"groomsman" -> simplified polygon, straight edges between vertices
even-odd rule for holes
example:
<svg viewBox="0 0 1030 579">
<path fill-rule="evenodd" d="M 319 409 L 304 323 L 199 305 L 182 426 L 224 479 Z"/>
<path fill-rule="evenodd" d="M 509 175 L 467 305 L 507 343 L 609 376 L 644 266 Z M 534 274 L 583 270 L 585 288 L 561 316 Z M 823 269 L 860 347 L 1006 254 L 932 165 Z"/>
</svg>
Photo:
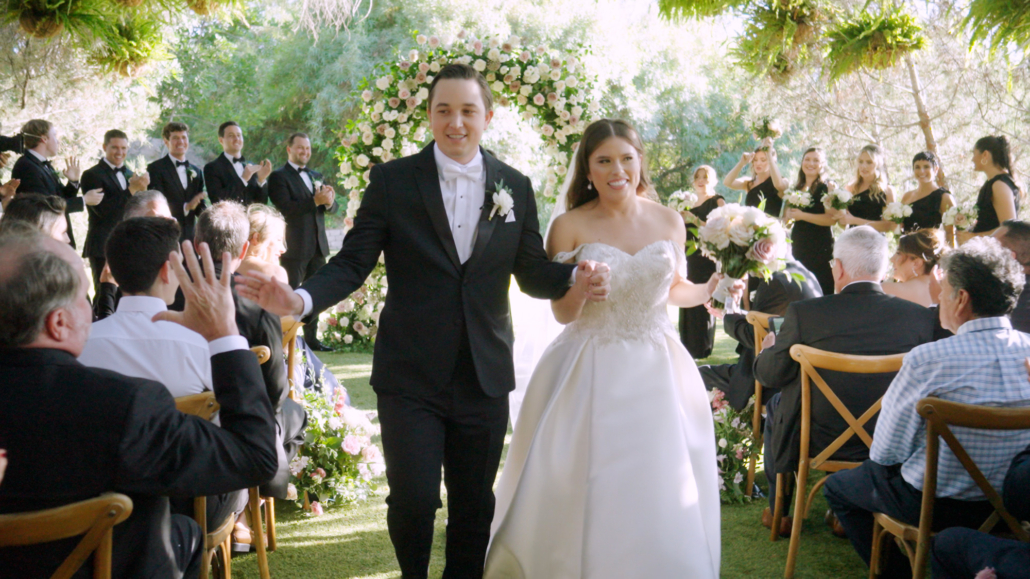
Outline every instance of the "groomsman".
<svg viewBox="0 0 1030 579">
<path fill-rule="evenodd" d="M 227 121 L 219 126 L 218 139 L 224 152 L 204 167 L 204 175 L 208 194 L 212 203 L 228 200 L 238 202 L 246 206 L 253 203 L 266 204 L 268 197 L 267 180 L 272 171 L 271 161 L 265 159 L 260 165 L 247 163 L 241 152 L 244 144 L 242 130 L 235 121 Z"/>
<path fill-rule="evenodd" d="M 60 175 L 49 160 L 60 152 L 61 135 L 56 126 L 45 120 L 35 119 L 27 122 L 21 130 L 25 153 L 16 161 L 12 171 L 12 179 L 20 180 L 17 192 L 30 192 L 63 197 L 66 201 L 66 216 L 70 246 L 76 247 L 72 226 L 68 213 L 83 211 L 85 205 L 96 205 L 102 201 L 102 192 L 90 189 L 82 198 L 78 196 L 81 169 L 75 157 L 66 157 L 66 168 L 62 174 L 68 181 L 66 185 L 61 184 Z"/>
<path fill-rule="evenodd" d="M 338 208 L 334 189 L 322 182 L 322 174 L 305 167 L 311 156 L 311 147 L 308 135 L 299 132 L 291 134 L 287 142 L 288 162 L 270 175 L 268 182 L 268 194 L 274 205 L 285 216 L 287 249 L 280 259 L 281 265 L 286 270 L 291 288 L 297 288 L 325 264 L 329 253 L 329 246 L 326 234 L 324 218 L 326 212 L 335 213 Z M 318 351 L 329 351 L 317 341 L 317 324 L 311 323 L 304 327 L 304 339 L 312 349 Z M 319 312 L 313 312 L 316 319 Z"/>
<path fill-rule="evenodd" d="M 106 263 L 105 254 L 105 244 L 110 233 L 121 220 L 127 203 L 133 194 L 147 189 L 149 185 L 149 174 L 135 175 L 124 164 L 130 143 L 125 132 L 113 128 L 105 133 L 103 146 L 104 156 L 97 164 L 82 173 L 81 187 L 87 190 L 100 189 L 104 194 L 101 202 L 87 208 L 89 226 L 83 250 L 83 256 L 89 259 L 95 289 L 98 294 L 100 289 L 100 277 Z"/>
<path fill-rule="evenodd" d="M 200 168 L 185 160 L 189 145 L 189 128 L 185 123 L 171 122 L 163 126 L 162 137 L 169 154 L 149 164 L 147 170 L 150 177 L 150 188 L 162 192 L 167 200 L 173 215 L 180 225 L 182 240 L 193 240 L 195 219 L 207 208 L 204 199 L 208 196 L 205 192 L 204 176 Z"/>
</svg>

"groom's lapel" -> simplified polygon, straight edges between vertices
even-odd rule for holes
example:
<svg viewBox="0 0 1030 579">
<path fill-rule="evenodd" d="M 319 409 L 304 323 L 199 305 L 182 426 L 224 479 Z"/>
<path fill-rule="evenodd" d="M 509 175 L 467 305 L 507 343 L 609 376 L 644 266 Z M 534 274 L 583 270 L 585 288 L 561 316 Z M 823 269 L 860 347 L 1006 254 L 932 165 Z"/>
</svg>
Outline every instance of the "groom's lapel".
<svg viewBox="0 0 1030 579">
<path fill-rule="evenodd" d="M 493 208 L 493 195 L 496 191 L 496 184 L 499 180 L 500 162 L 486 151 L 482 151 L 483 160 L 485 169 L 485 187 L 484 202 L 477 228 L 477 234 L 472 252 L 469 259 L 471 265 L 484 251 L 489 242 L 495 227 L 496 222 L 505 217 L 496 215 L 490 220 L 490 214 Z"/>
<path fill-rule="evenodd" d="M 439 181 L 439 176 L 433 151 L 434 143 L 430 143 L 419 155 L 419 160 L 417 164 L 416 181 L 432 223 L 449 258 L 459 273 L 462 271 L 462 265 L 457 253 L 456 248 L 443 201 Z"/>
</svg>

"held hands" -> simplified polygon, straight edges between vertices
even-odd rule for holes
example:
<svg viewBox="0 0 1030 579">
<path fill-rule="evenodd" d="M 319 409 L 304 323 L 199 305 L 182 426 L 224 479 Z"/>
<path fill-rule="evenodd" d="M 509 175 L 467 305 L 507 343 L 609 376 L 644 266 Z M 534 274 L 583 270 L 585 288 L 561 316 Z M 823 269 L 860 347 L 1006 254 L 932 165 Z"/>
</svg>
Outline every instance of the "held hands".
<svg viewBox="0 0 1030 579">
<path fill-rule="evenodd" d="M 70 181 L 75 182 L 79 181 L 81 174 L 81 170 L 77 157 L 71 156 L 66 158 L 66 168 L 63 175 Z"/>
<path fill-rule="evenodd" d="M 606 301 L 610 290 L 610 268 L 606 263 L 584 260 L 577 265 L 575 283 L 571 291 L 578 291 L 588 300 L 597 302 Z"/>
<path fill-rule="evenodd" d="M 207 243 L 201 243 L 199 247 L 203 264 L 199 263 L 190 241 L 183 241 L 182 246 L 182 255 L 173 251 L 169 255 L 169 262 L 178 280 L 186 302 L 184 312 L 166 311 L 160 312 L 153 317 L 153 321 L 169 321 L 177 323 L 200 334 L 209 342 L 226 336 L 239 335 L 235 319 L 235 307 L 230 286 L 231 270 L 230 264 L 231 258 L 228 252 L 222 254 L 222 278 L 216 276 L 213 260 Z M 192 280 L 183 267 L 182 263 L 183 255 L 193 276 Z"/>
<path fill-rule="evenodd" d="M 206 192 L 201 192 L 195 196 L 186 204 L 189 211 L 194 211 L 204 199 L 208 196 Z"/>
<path fill-rule="evenodd" d="M 83 196 L 84 200 L 84 204 L 88 206 L 95 206 L 102 202 L 104 197 L 103 189 L 98 188 L 86 192 Z"/>
<path fill-rule="evenodd" d="M 303 314 L 304 303 L 302 298 L 287 284 L 278 281 L 273 276 L 254 271 L 246 275 L 238 274 L 236 287 L 238 294 L 260 305 L 263 309 L 281 317 L 291 315 L 299 317 Z"/>
<path fill-rule="evenodd" d="M 129 180 L 129 191 L 133 194 L 147 190 L 150 183 L 150 178 L 149 173 L 145 172 L 132 176 Z"/>
<path fill-rule="evenodd" d="M 327 207 L 331 207 L 335 199 L 335 192 L 331 186 L 323 185 L 316 194 L 314 199 L 316 206 L 321 205 Z"/>
</svg>

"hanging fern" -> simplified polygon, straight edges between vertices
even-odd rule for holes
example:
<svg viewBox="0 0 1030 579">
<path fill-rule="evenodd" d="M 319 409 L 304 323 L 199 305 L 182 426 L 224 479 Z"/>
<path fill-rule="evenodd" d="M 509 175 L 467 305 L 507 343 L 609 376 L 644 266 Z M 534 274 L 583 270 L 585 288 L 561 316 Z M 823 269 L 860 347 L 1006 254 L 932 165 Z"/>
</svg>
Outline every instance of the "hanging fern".
<svg viewBox="0 0 1030 579">
<path fill-rule="evenodd" d="M 814 51 L 814 43 L 818 40 L 822 26 L 828 15 L 828 9 L 818 0 L 770 0 L 754 6 L 744 31 L 732 53 L 741 67 L 754 75 L 768 75 L 776 81 L 785 81 L 799 68 L 807 62 Z"/>
<path fill-rule="evenodd" d="M 987 44 L 993 54 L 998 48 L 1004 48 L 1009 42 L 1014 43 L 1023 49 L 1030 47 L 1030 2 L 1016 0 L 971 0 L 968 14 L 963 22 L 963 26 L 970 28 L 970 46 L 983 42 Z"/>
<path fill-rule="evenodd" d="M 18 22 L 26 33 L 37 38 L 50 38 L 64 30 L 83 37 L 103 37 L 109 30 L 107 9 L 111 6 L 103 0 L 6 0 L 2 21 L 7 22 Z"/>
<path fill-rule="evenodd" d="M 139 13 L 125 18 L 116 24 L 112 32 L 90 56 L 89 61 L 107 71 L 116 72 L 124 76 L 133 76 L 139 73 L 143 67 L 152 61 L 167 58 L 168 54 L 163 39 L 162 25 L 158 21 L 146 18 Z"/>
<path fill-rule="evenodd" d="M 659 0 L 659 10 L 661 15 L 668 19 L 684 19 L 701 18 L 717 16 L 732 10 L 743 8 L 750 4 L 750 0 Z"/>
<path fill-rule="evenodd" d="M 835 80 L 862 68 L 881 69 L 892 67 L 906 54 L 920 50 L 926 45 L 927 40 L 915 18 L 902 7 L 892 4 L 885 4 L 878 15 L 863 10 L 841 21 L 827 35 L 827 50 L 825 60 L 830 78 Z"/>
</svg>

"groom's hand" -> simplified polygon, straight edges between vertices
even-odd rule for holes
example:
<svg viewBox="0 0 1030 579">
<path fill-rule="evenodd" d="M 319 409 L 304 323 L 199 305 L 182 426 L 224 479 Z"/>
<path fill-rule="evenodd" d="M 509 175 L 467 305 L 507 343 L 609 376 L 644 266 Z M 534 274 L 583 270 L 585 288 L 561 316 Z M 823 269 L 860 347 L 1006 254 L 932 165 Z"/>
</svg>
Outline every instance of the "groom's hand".
<svg viewBox="0 0 1030 579">
<path fill-rule="evenodd" d="M 588 260 L 584 260 L 578 264 L 577 273 L 577 283 L 582 279 L 588 280 L 587 295 L 587 299 L 597 302 L 606 300 L 610 291 L 610 267 L 605 263 Z"/>
<path fill-rule="evenodd" d="M 299 318 L 303 314 L 304 304 L 303 300 L 289 285 L 278 281 L 271 276 L 258 272 L 252 272 L 246 275 L 240 273 L 236 277 L 236 289 L 238 294 L 256 303 L 266 310 L 281 317 L 291 315 Z"/>
</svg>

